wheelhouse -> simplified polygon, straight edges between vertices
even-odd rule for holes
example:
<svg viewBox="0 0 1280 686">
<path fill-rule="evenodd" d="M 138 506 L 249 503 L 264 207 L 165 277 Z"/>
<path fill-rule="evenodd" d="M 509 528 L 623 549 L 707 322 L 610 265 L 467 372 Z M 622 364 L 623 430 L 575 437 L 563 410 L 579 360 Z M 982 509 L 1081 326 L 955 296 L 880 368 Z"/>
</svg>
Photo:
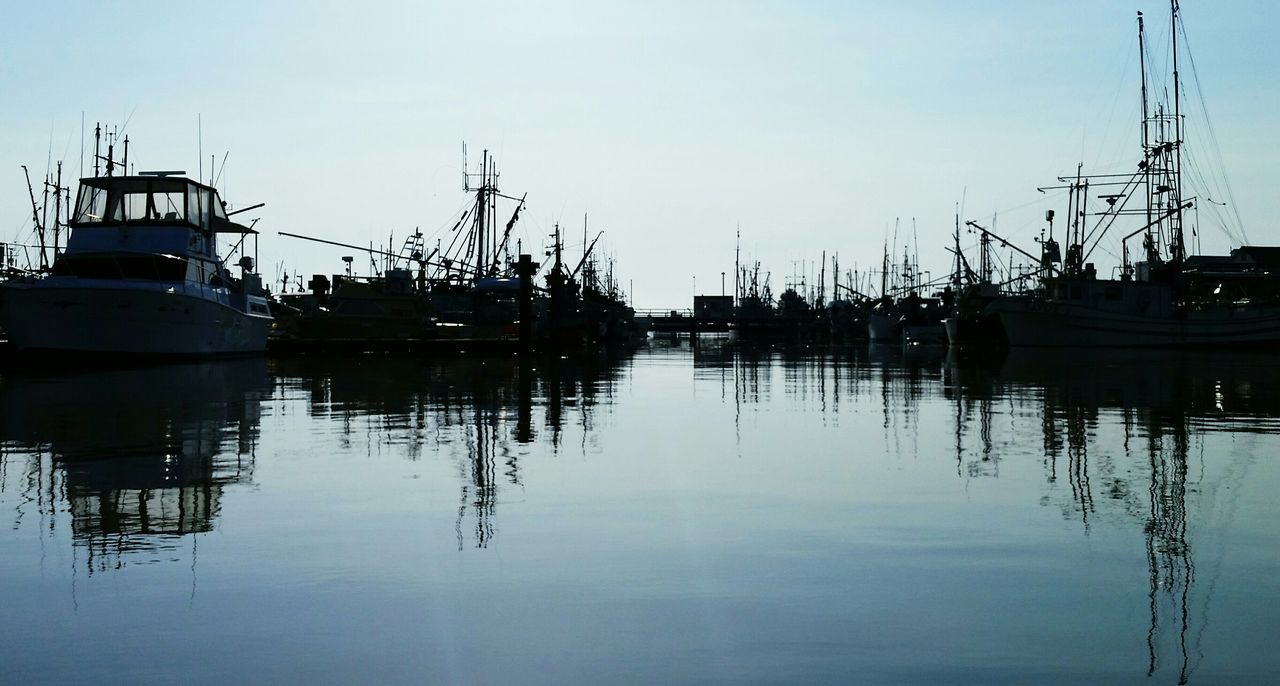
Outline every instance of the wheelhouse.
<svg viewBox="0 0 1280 686">
<path fill-rule="evenodd" d="M 141 226 L 185 226 L 206 233 L 251 233 L 250 229 L 230 220 L 216 189 L 185 178 L 158 175 L 144 176 L 93 177 L 81 179 L 77 200 L 70 224 L 74 228 Z"/>
</svg>

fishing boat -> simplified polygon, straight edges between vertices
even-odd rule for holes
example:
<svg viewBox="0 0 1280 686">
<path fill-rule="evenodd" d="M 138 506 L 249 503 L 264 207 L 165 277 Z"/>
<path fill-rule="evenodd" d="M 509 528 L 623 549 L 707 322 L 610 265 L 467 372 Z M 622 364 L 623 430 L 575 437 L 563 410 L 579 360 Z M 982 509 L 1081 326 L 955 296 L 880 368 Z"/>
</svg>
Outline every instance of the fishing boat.
<svg viewBox="0 0 1280 686">
<path fill-rule="evenodd" d="M 1222 255 L 1191 255 L 1184 234 L 1184 221 L 1199 198 L 1183 193 L 1184 118 L 1178 67 L 1180 25 L 1178 2 L 1171 0 L 1171 42 L 1172 88 L 1154 90 L 1172 94 L 1172 101 L 1151 103 L 1147 82 L 1145 31 L 1141 13 L 1138 17 L 1138 41 L 1142 79 L 1142 158 L 1131 173 L 1059 177 L 1068 193 L 1068 238 L 1065 259 L 1047 270 L 1039 288 L 1028 296 L 995 298 L 987 310 L 999 316 L 1010 346 L 1113 347 L 1210 347 L 1275 345 L 1280 342 L 1280 248 L 1245 245 Z M 1089 260 L 1102 239 L 1125 216 L 1139 225 L 1120 239 L 1121 263 L 1112 278 L 1099 278 L 1097 266 Z M 1141 240 L 1140 260 L 1131 259 L 1130 243 Z"/>
<path fill-rule="evenodd" d="M 257 232 L 232 220 L 215 188 L 184 177 L 182 172 L 145 172 L 138 175 L 83 177 L 68 225 L 72 230 L 63 251 L 56 250 L 50 266 L 0 282 L 0 326 L 15 351 L 164 355 L 207 355 L 262 352 L 273 321 L 260 277 L 253 271 L 254 260 L 246 255 L 238 263 L 242 273 L 234 277 L 216 250 L 217 236 L 229 234 L 245 237 Z"/>
<path fill-rule="evenodd" d="M 868 337 L 872 343 L 902 342 L 917 345 L 933 345 L 946 343 L 946 332 L 943 321 L 947 314 L 940 298 L 921 296 L 921 290 L 937 285 L 923 278 L 917 259 L 910 258 L 904 245 L 901 265 L 890 264 L 889 250 L 886 244 L 881 274 L 880 297 L 867 315 Z"/>
<path fill-rule="evenodd" d="M 510 238 L 525 200 L 521 197 L 505 229 L 497 225 L 495 199 L 509 197 L 498 193 L 496 163 L 485 150 L 481 173 L 468 173 L 464 160 L 464 190 L 475 197 L 450 230 L 449 241 L 428 249 L 425 236 L 416 228 L 393 253 L 394 235 L 386 250 L 281 231 L 281 236 L 345 248 L 368 255 L 370 268 L 367 275 L 354 274 L 352 255 L 344 256 L 345 274 L 313 275 L 304 292 L 282 295 L 282 300 L 298 312 L 277 332 L 272 344 L 284 349 L 420 350 L 438 344 L 517 344 L 520 283 L 515 273 L 516 262 L 511 253 Z"/>
<path fill-rule="evenodd" d="M 964 222 L 970 231 L 978 235 L 978 258 L 976 270 L 970 263 L 960 243 L 960 220 L 957 212 L 952 254 L 954 258 L 951 282 L 944 293 L 943 305 L 948 315 L 944 321 L 949 346 L 992 349 L 1007 347 L 1007 340 L 998 314 L 989 310 L 994 301 L 1023 298 L 1037 278 L 1053 269 L 1053 265 L 1061 262 L 1059 245 L 1052 237 L 1052 230 L 1048 238 L 1042 233 L 1038 241 L 1041 247 L 1040 258 L 1025 251 L 974 221 Z M 996 278 L 997 266 L 993 244 L 1010 248 L 1009 260 L 1003 264 L 1001 277 Z M 1046 212 L 1046 219 L 1052 223 L 1053 209 Z M 1027 261 L 1017 264 L 1015 252 Z"/>
</svg>

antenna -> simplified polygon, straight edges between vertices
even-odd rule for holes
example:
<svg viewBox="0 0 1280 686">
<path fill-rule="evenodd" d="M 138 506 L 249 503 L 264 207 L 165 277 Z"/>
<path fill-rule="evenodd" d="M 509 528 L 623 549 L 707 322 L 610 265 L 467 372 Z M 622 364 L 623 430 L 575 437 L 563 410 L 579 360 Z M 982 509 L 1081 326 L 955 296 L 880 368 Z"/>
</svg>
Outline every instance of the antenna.
<svg viewBox="0 0 1280 686">
<path fill-rule="evenodd" d="M 95 125 L 95 145 L 93 158 L 94 162 L 94 176 L 96 179 L 99 175 L 100 147 L 101 135 L 102 131 L 100 122 Z"/>
<path fill-rule="evenodd" d="M 55 261 L 58 255 L 62 205 L 62 190 L 61 184 L 62 172 L 62 160 L 57 161 L 57 176 L 54 187 L 55 203 L 55 219 L 53 229 L 54 236 L 53 241 L 53 249 Z"/>
</svg>

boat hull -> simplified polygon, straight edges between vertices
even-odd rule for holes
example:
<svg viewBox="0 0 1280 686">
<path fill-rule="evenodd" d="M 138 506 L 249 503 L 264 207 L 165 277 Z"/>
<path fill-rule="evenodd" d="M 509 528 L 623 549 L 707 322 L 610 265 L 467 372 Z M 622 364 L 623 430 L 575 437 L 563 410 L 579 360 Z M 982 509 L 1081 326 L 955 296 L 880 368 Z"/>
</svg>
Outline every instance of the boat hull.
<svg viewBox="0 0 1280 686">
<path fill-rule="evenodd" d="M 121 281 L 73 284 L 56 284 L 50 280 L 0 284 L 0 325 L 14 350 L 21 352 L 48 351 L 86 353 L 193 356 L 264 352 L 273 319 L 268 315 L 250 314 L 234 306 L 237 296 L 218 289 L 180 283 L 133 283 Z"/>
<path fill-rule="evenodd" d="M 961 315 L 949 317 L 944 320 L 944 325 L 948 344 L 954 346 L 999 347 L 1006 345 L 1005 336 L 999 318 L 995 316 L 966 317 Z"/>
<path fill-rule="evenodd" d="M 905 343 L 912 345 L 944 345 L 948 343 L 947 331 L 943 322 L 931 323 L 903 324 L 902 329 L 902 336 Z"/>
<path fill-rule="evenodd" d="M 876 342 L 892 342 L 901 340 L 901 326 L 900 317 L 896 315 L 873 312 L 867 317 L 868 334 L 871 341 Z"/>
<path fill-rule="evenodd" d="M 1280 344 L 1280 308 L 1220 307 L 1190 311 L 1182 315 L 1156 316 L 1107 311 L 1068 303 L 1032 300 L 1010 300 L 998 304 L 993 309 L 998 313 L 1010 347 L 1205 347 L 1264 346 Z"/>
</svg>

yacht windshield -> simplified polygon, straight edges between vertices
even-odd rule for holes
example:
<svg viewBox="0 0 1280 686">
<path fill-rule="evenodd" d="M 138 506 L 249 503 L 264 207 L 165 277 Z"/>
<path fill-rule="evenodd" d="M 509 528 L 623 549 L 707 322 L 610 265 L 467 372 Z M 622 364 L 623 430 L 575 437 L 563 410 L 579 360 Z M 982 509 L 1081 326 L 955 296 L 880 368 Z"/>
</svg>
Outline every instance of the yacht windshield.
<svg viewBox="0 0 1280 686">
<path fill-rule="evenodd" d="M 131 223 L 184 223 L 207 229 L 210 224 L 209 215 L 212 208 L 216 208 L 216 199 L 212 191 L 184 179 L 128 177 L 85 179 L 82 184 L 72 225 Z"/>
<path fill-rule="evenodd" d="M 105 220 L 108 193 L 106 189 L 87 186 L 82 186 L 74 220 L 81 223 L 100 222 Z"/>
</svg>

